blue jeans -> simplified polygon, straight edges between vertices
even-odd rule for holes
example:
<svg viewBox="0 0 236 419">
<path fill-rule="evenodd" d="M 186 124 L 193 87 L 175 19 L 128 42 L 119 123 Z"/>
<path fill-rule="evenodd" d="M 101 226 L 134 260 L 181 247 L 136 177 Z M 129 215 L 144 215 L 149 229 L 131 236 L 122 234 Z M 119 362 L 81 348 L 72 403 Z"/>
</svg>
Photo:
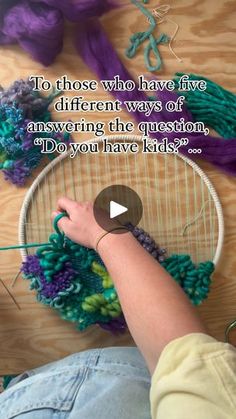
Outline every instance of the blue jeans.
<svg viewBox="0 0 236 419">
<path fill-rule="evenodd" d="M 9 384 L 7 389 L 0 396 L 0 419 L 6 419 L 16 418 L 23 419 L 126 419 L 150 419 L 150 404 L 149 400 L 150 382 L 150 376 L 143 359 L 137 348 L 115 348 L 90 350 L 72 355 L 64 359 L 27 372 L 17 377 Z"/>
</svg>

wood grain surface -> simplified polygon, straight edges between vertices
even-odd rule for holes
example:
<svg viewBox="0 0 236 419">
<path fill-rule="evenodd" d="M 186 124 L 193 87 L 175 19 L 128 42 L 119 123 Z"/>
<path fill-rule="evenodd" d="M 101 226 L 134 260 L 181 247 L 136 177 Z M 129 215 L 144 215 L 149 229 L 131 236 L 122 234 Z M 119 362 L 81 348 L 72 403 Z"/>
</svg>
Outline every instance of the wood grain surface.
<svg viewBox="0 0 236 419">
<path fill-rule="evenodd" d="M 19 279 L 11 291 L 22 309 L 18 310 L 0 283 L 0 374 L 18 373 L 54 360 L 83 349 L 106 346 L 134 344 L 128 333 L 120 337 L 114 337 L 94 327 L 83 333 L 76 332 L 73 326 L 60 320 L 54 312 L 36 303 L 33 293 L 29 292 L 27 282 Z M 213 0 L 169 0 L 172 9 L 169 16 L 180 25 L 179 32 L 173 45 L 175 52 L 184 60 L 180 64 L 171 54 L 166 46 L 161 47 L 164 65 L 158 76 L 165 79 L 172 78 L 175 71 L 191 72 L 200 74 L 210 78 L 236 93 L 235 55 L 236 41 L 236 6 L 234 0 L 222 0 L 217 2 Z M 236 260 L 235 256 L 236 236 L 235 203 L 236 179 L 225 175 L 205 162 L 200 162 L 200 166 L 207 174 L 216 188 L 223 206 L 226 229 L 224 247 L 221 260 L 218 266 L 209 298 L 199 309 L 201 315 L 208 327 L 211 334 L 217 338 L 223 339 L 226 325 L 236 317 Z M 68 25 L 66 32 L 63 52 L 52 67 L 46 68 L 35 62 L 17 46 L 0 47 L 0 83 L 5 87 L 18 78 L 24 78 L 32 74 L 41 74 L 52 81 L 65 74 L 72 79 L 95 78 L 78 56 L 74 48 L 72 38 L 73 27 Z M 103 25 L 110 39 L 124 63 L 135 78 L 141 74 L 147 74 L 141 52 L 131 61 L 124 56 L 124 51 L 127 46 L 129 35 L 138 30 L 146 30 L 146 20 L 134 6 L 127 1 L 122 1 L 123 7 L 113 11 L 102 18 Z M 26 188 L 18 189 L 5 182 L 1 175 L 0 180 L 0 206 L 1 210 L 0 227 L 0 245 L 17 244 L 18 218 L 23 199 L 32 179 L 28 183 Z M 18 271 L 21 259 L 18 251 L 0 252 L 0 277 L 11 290 L 11 282 Z M 176 28 L 169 22 L 162 25 L 162 30 L 171 34 Z M 108 96 L 100 88 L 96 94 L 96 99 L 107 100 Z M 78 136 L 77 141 L 92 137 L 86 133 L 82 138 Z M 122 120 L 129 120 L 128 114 L 122 113 Z M 150 8 L 157 6 L 156 1 L 150 1 Z M 110 120 L 110 114 L 103 114 L 104 120 Z M 59 118 L 66 120 L 68 115 L 64 114 Z M 85 96 L 92 99 L 91 93 Z M 94 115 L 94 120 L 98 117 Z"/>
<path fill-rule="evenodd" d="M 139 225 L 153 237 L 158 244 L 167 249 L 169 255 L 176 254 L 189 254 L 195 263 L 215 259 L 220 233 L 218 227 L 219 223 L 216 206 L 211 190 L 202 175 L 197 172 L 196 167 L 178 155 L 172 154 L 150 154 L 142 153 L 142 141 L 140 136 L 124 136 L 116 135 L 115 138 L 108 136 L 110 144 L 124 143 L 124 137 L 128 143 L 134 142 L 139 145 L 139 153 L 106 154 L 102 152 L 104 145 L 103 139 L 99 142 L 95 140 L 101 153 L 94 154 L 90 153 L 78 155 L 72 159 L 69 153 L 60 156 L 47 166 L 30 190 L 30 196 L 26 195 L 27 205 L 24 205 L 24 222 L 20 224 L 21 231 L 20 235 L 24 237 L 23 243 L 46 243 L 52 231 L 51 213 L 55 209 L 58 199 L 62 196 L 66 196 L 77 201 L 94 201 L 100 192 L 111 185 L 120 185 L 131 187 L 141 199 L 143 212 Z M 129 207 L 129 215 L 131 214 L 131 221 L 135 220 L 138 212 L 137 203 L 129 198 L 126 192 L 113 189 L 110 199 L 114 199 Z M 100 207 L 107 209 L 107 194 L 100 199 Z M 35 254 L 35 248 L 22 252 L 22 254 Z"/>
</svg>

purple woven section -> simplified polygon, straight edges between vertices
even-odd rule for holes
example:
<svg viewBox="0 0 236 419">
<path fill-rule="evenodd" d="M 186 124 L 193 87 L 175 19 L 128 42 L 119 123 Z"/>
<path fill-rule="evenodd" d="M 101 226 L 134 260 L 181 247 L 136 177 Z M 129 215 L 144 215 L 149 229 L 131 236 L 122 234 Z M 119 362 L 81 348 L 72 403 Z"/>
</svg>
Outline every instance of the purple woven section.
<svg viewBox="0 0 236 419">
<path fill-rule="evenodd" d="M 19 186 L 23 186 L 25 184 L 25 180 L 30 174 L 31 170 L 24 161 L 19 160 L 14 162 L 13 167 L 9 170 L 3 170 L 4 175 L 5 179 L 11 182 L 15 185 Z"/>
<path fill-rule="evenodd" d="M 58 294 L 58 292 L 68 289 L 70 286 L 72 281 L 77 273 L 76 273 L 75 269 L 72 268 L 72 264 L 69 262 L 65 262 L 62 270 L 53 276 L 53 281 L 49 283 L 46 280 L 42 270 L 38 256 L 34 255 L 29 255 L 25 261 L 22 266 L 22 271 L 27 277 L 34 276 L 39 277 L 42 288 L 39 293 L 46 298 L 54 299 Z"/>
<path fill-rule="evenodd" d="M 35 255 L 29 255 L 23 263 L 21 269 L 24 275 L 29 276 L 40 276 L 43 272 L 39 262 L 39 258 Z"/>
<path fill-rule="evenodd" d="M 124 317 L 123 315 L 119 317 L 112 320 L 107 323 L 98 322 L 97 324 L 102 328 L 105 330 L 110 332 L 114 334 L 120 333 L 124 333 L 127 329 L 127 325 Z"/>
<path fill-rule="evenodd" d="M 51 283 L 47 283 L 44 278 L 42 282 L 43 287 L 41 293 L 41 294 L 47 298 L 54 298 L 57 296 L 58 292 L 63 291 L 69 288 L 71 284 L 73 279 L 75 278 L 76 272 L 72 267 L 72 265 L 70 262 L 66 262 L 62 270 L 53 276 L 53 280 Z"/>
</svg>

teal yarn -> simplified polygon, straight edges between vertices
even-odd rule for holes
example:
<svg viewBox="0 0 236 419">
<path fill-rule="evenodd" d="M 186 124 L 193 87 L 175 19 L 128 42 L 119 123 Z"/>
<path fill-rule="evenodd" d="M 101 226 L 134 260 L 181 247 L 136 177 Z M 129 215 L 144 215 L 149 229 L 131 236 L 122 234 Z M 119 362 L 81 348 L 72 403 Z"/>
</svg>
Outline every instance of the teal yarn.
<svg viewBox="0 0 236 419">
<path fill-rule="evenodd" d="M 130 37 L 130 45 L 126 51 L 126 55 L 128 58 L 132 58 L 136 55 L 137 51 L 142 44 L 146 41 L 148 42 L 144 49 L 144 59 L 147 70 L 151 72 L 158 71 L 162 65 L 162 61 L 160 53 L 158 49 L 158 45 L 168 43 L 170 39 L 166 34 L 161 34 L 157 39 L 153 34 L 156 28 L 157 24 L 155 18 L 142 4 L 135 0 L 130 0 L 134 5 L 139 8 L 142 13 L 147 17 L 150 23 L 148 30 L 143 32 L 138 32 L 134 34 Z M 152 64 L 151 55 L 152 52 L 156 61 L 156 64 Z M 148 3 L 148 0 L 143 1 L 144 4 Z"/>
<path fill-rule="evenodd" d="M 88 249 L 69 240 L 58 228 L 58 223 L 59 219 L 67 214 L 63 213 L 56 217 L 54 221 L 54 226 L 55 232 L 50 235 L 48 243 L 39 247 L 35 255 L 28 256 L 22 267 L 22 271 L 26 279 L 30 280 L 30 289 L 37 291 L 37 300 L 44 304 L 49 306 L 56 310 L 62 319 L 75 323 L 77 327 L 81 331 L 93 324 L 100 324 L 101 326 L 114 320 L 120 324 L 123 320 L 122 312 L 114 286 L 99 257 L 95 251 Z"/>
<path fill-rule="evenodd" d="M 112 332 L 124 330 L 126 325 L 117 293 L 111 278 L 98 254 L 93 250 L 84 247 L 68 239 L 58 228 L 58 220 L 67 214 L 63 213 L 54 219 L 54 233 L 50 235 L 48 243 L 39 247 L 35 255 L 28 255 L 22 266 L 23 277 L 30 281 L 30 289 L 36 290 L 38 301 L 56 310 L 61 318 L 74 323 L 79 330 L 84 330 L 95 323 Z M 195 265 L 189 255 L 173 255 L 164 260 L 161 264 L 183 289 L 194 305 L 199 305 L 208 295 L 211 283 L 211 276 L 214 271 L 214 264 L 209 261 Z"/>
<path fill-rule="evenodd" d="M 192 261 L 190 255 L 173 255 L 167 259 L 161 264 L 176 281 L 183 289 L 191 301 L 195 305 L 199 305 L 203 300 L 207 298 L 209 291 L 211 283 L 211 276 L 214 271 L 214 265 L 211 261 L 203 262 L 196 266 Z"/>
<path fill-rule="evenodd" d="M 17 80 L 7 89 L 0 88 L 0 168 L 7 180 L 18 186 L 23 186 L 27 179 L 44 158 L 45 154 L 42 154 L 42 149 L 40 145 L 35 144 L 36 138 L 48 138 L 48 133 L 44 132 L 36 133 L 28 131 L 27 127 L 30 122 L 47 122 L 51 120 L 51 115 L 48 108 L 55 97 L 58 96 L 58 92 L 54 91 L 48 96 L 43 96 L 38 92 L 34 91 L 34 84 L 28 80 Z M 57 142 L 69 142 L 70 136 L 67 134 L 53 132 L 49 135 Z M 50 160 L 56 156 L 48 154 Z"/>
<path fill-rule="evenodd" d="M 203 122 L 211 128 L 213 129 L 224 138 L 228 139 L 236 137 L 236 95 L 207 78 L 193 74 L 188 74 L 190 80 L 198 81 L 203 80 L 207 82 L 207 89 L 204 91 L 195 90 L 185 91 L 178 91 L 178 93 L 185 97 L 186 105 L 191 112 L 195 120 Z M 182 73 L 176 73 L 174 79 L 177 90 L 179 80 L 184 74 Z"/>
<path fill-rule="evenodd" d="M 4 376 L 3 377 L 3 389 L 6 390 L 11 381 L 18 375 L 6 375 Z"/>
</svg>

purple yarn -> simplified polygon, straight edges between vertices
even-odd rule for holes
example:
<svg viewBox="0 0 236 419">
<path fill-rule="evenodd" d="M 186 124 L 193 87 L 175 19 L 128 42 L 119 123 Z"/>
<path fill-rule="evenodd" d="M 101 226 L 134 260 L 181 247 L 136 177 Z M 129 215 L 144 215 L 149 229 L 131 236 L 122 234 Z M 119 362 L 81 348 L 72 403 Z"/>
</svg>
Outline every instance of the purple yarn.
<svg viewBox="0 0 236 419">
<path fill-rule="evenodd" d="M 40 265 L 39 259 L 37 255 L 28 255 L 25 262 L 23 262 L 21 270 L 23 274 L 29 277 L 39 277 L 41 286 L 40 295 L 46 298 L 54 299 L 58 294 L 59 292 L 69 288 L 73 279 L 75 278 L 76 272 L 72 267 L 71 262 L 65 262 L 62 270 L 53 276 L 53 281 L 50 283 L 47 282 L 44 275 L 43 270 Z"/>
<path fill-rule="evenodd" d="M 21 141 L 22 143 L 22 150 L 24 151 L 28 151 L 33 148 L 34 148 L 34 141 L 35 137 L 34 133 L 28 133 L 27 130 L 27 124 L 32 121 L 26 119 L 15 135 L 15 140 L 17 141 Z"/>
<path fill-rule="evenodd" d="M 21 47 L 31 54 L 34 59 L 41 62 L 44 65 L 50 65 L 55 59 L 57 55 L 61 52 L 63 44 L 63 39 L 64 27 L 63 16 L 59 10 L 52 8 L 45 4 L 39 3 L 35 3 L 25 0 L 20 2 L 11 8 L 5 13 L 2 24 L 0 28 L 0 43 L 6 44 L 18 42 Z"/>
<path fill-rule="evenodd" d="M 99 322 L 97 323 L 101 328 L 114 334 L 120 333 L 124 333 L 127 329 L 127 325 L 125 319 L 123 315 L 120 316 L 120 317 L 113 319 L 107 323 Z"/>
<path fill-rule="evenodd" d="M 110 0 L 50 0 L 41 0 L 41 2 L 45 3 L 50 6 L 60 10 L 66 19 L 71 20 L 69 21 L 76 22 L 86 20 L 90 18 L 99 17 L 110 10 L 110 9 L 114 7 L 114 2 Z"/>
<path fill-rule="evenodd" d="M 61 51 L 63 46 L 64 24 L 64 18 L 74 22 L 78 22 L 93 17 L 100 16 L 114 6 L 113 0 L 43 0 L 39 1 L 35 0 L 22 0 L 15 2 L 10 2 L 8 6 L 5 5 L 0 12 L 0 44 L 4 45 L 9 44 L 18 43 L 25 50 L 36 60 L 46 66 L 52 64 L 57 56 Z"/>
<path fill-rule="evenodd" d="M 40 265 L 38 256 L 36 255 L 28 255 L 26 259 L 23 263 L 21 269 L 24 275 L 28 276 L 32 275 L 33 276 L 40 276 L 43 272 L 43 271 Z"/>
<path fill-rule="evenodd" d="M 70 262 L 66 262 L 62 270 L 53 276 L 53 281 L 50 283 L 47 282 L 44 276 L 44 275 L 40 278 L 41 280 L 42 289 L 39 293 L 46 298 L 50 298 L 53 299 L 57 296 L 60 291 L 63 291 L 67 289 L 71 286 L 71 283 L 74 278 L 76 274 L 76 271 L 72 268 L 72 264 Z"/>
<path fill-rule="evenodd" d="M 102 80 L 113 79 L 117 74 L 123 81 L 134 80 L 121 61 L 102 28 L 99 22 L 92 22 L 88 25 L 84 24 L 79 26 L 76 38 L 76 46 L 78 51 L 86 63 L 98 76 Z M 127 101 L 146 101 L 149 99 L 145 93 L 137 89 L 130 91 L 115 91 L 111 92 L 114 96 L 122 102 Z M 148 117 L 137 111 L 132 113 L 137 122 L 152 122 L 170 121 L 170 117 L 170 113 L 165 110 L 163 105 L 163 111 L 158 113 L 152 113 Z M 175 93 L 167 91 L 168 92 L 158 92 L 158 99 L 165 103 L 170 100 L 176 100 L 177 97 Z M 181 117 L 185 118 L 189 120 L 192 116 L 187 109 L 184 109 L 183 113 L 174 113 L 171 117 L 174 120 L 180 120 Z"/>
<path fill-rule="evenodd" d="M 99 22 L 94 22 L 79 28 L 76 40 L 76 45 L 79 52 L 88 66 L 97 74 L 100 79 L 112 79 L 117 75 L 124 81 L 133 79 L 122 63 L 103 30 Z M 213 164 L 222 170 L 232 175 L 236 175 L 236 139 L 225 139 L 201 135 L 194 133 L 181 133 L 181 137 L 187 137 L 189 140 L 189 145 L 181 147 L 181 152 L 190 158 L 203 159 Z M 134 112 L 133 116 L 137 122 L 154 122 L 176 120 L 183 118 L 187 121 L 193 121 L 193 117 L 184 105 L 183 112 L 178 112 L 168 113 L 165 109 L 160 113 L 153 113 L 147 117 L 142 113 Z M 142 101 L 147 100 L 147 96 L 136 89 L 129 92 L 113 92 L 113 95 L 122 102 L 127 101 Z M 176 100 L 178 96 L 175 92 L 164 91 L 158 93 L 158 99 L 165 103 L 171 99 Z M 196 155 L 188 153 L 188 149 L 201 148 L 203 153 Z M 178 135 L 175 133 L 163 134 L 170 141 Z"/>
<path fill-rule="evenodd" d="M 25 183 L 25 179 L 30 175 L 31 171 L 31 170 L 24 161 L 18 160 L 19 161 L 14 161 L 13 166 L 10 170 L 6 169 L 3 170 L 5 180 L 12 182 L 15 185 L 19 186 L 23 186 Z"/>
<path fill-rule="evenodd" d="M 27 132 L 23 138 L 22 145 L 22 149 L 25 151 L 29 151 L 33 146 L 34 148 L 34 138 L 35 138 L 33 134 Z"/>
</svg>

